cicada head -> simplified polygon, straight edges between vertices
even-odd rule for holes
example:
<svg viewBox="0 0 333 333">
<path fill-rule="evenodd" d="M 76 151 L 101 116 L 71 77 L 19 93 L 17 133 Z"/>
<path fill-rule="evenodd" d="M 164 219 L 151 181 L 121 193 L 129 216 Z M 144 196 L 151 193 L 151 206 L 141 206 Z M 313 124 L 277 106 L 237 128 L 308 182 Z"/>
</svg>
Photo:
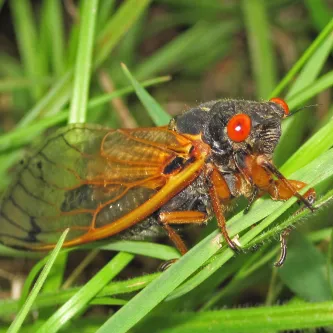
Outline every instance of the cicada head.
<svg viewBox="0 0 333 333">
<path fill-rule="evenodd" d="M 219 159 L 219 164 L 228 165 L 231 156 L 239 151 L 246 152 L 253 154 L 271 156 L 280 138 L 281 132 L 281 121 L 288 115 L 289 111 L 287 104 L 281 99 L 277 98 L 273 98 L 268 102 L 260 102 L 241 100 L 226 100 L 214 101 L 207 103 L 201 105 L 197 108 L 192 109 L 180 116 L 176 118 L 176 129 L 182 133 L 195 134 L 202 133 L 202 140 L 209 144 L 216 159 Z"/>
</svg>

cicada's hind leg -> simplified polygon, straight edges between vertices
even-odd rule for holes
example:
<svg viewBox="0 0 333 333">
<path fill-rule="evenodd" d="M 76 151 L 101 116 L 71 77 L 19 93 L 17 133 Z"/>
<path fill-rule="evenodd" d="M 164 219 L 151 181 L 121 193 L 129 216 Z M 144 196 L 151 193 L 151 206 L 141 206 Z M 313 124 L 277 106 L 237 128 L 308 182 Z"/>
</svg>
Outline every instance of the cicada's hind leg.
<svg viewBox="0 0 333 333">
<path fill-rule="evenodd" d="M 312 188 L 307 191 L 303 196 L 298 191 L 306 186 L 307 184 L 300 181 L 286 179 L 278 170 L 275 166 L 268 162 L 263 162 L 261 165 L 273 175 L 279 178 L 273 182 L 275 186 L 271 186 L 268 192 L 272 197 L 273 199 L 280 200 L 286 200 L 294 196 L 295 196 L 309 208 L 313 212 L 315 209 L 313 205 L 315 200 L 316 196 L 315 190 Z"/>
<path fill-rule="evenodd" d="M 270 194 L 273 200 L 287 200 L 294 196 L 298 198 L 308 208 L 313 212 L 315 209 L 314 204 L 316 196 L 315 190 L 311 188 L 303 195 L 299 194 L 299 190 L 303 189 L 307 184 L 303 182 L 294 180 L 289 180 L 285 178 L 273 164 L 262 157 L 255 158 L 251 157 L 249 160 L 248 166 L 252 172 L 251 176 L 254 183 L 259 189 Z M 291 230 L 289 227 L 281 233 L 280 238 L 281 250 L 280 257 L 275 264 L 276 267 L 280 267 L 284 263 L 287 253 L 287 238 Z M 273 176 L 277 177 L 274 181 Z"/>
<path fill-rule="evenodd" d="M 272 186 L 269 192 L 273 200 L 287 200 L 293 196 L 294 196 L 296 191 L 300 190 L 306 186 L 307 184 L 303 182 L 294 180 L 287 180 L 287 181 L 290 185 L 293 188 L 287 187 L 284 180 L 279 179 L 274 181 L 274 186 Z M 307 204 L 307 208 L 308 207 L 312 210 L 314 209 L 313 205 L 315 201 L 316 195 L 316 191 L 312 188 L 310 188 L 302 197 L 306 199 L 306 200 L 310 206 L 310 208 Z"/>
<path fill-rule="evenodd" d="M 305 187 L 307 184 L 300 181 L 292 180 L 287 180 L 291 187 L 295 189 L 294 191 L 288 186 L 286 186 L 285 181 L 280 179 L 274 181 L 274 185 L 271 189 L 270 194 L 273 200 L 287 200 L 296 194 L 295 192 Z M 287 253 L 287 239 L 292 229 L 287 227 L 280 235 L 280 244 L 281 248 L 280 255 L 279 259 L 274 264 L 275 267 L 281 267 L 286 259 Z M 310 188 L 302 197 L 304 198 L 309 205 L 306 205 L 313 211 L 314 208 L 313 206 L 316 197 L 316 193 L 314 189 Z M 303 207 L 294 214 L 298 214 L 298 213 L 305 208 Z"/>
<path fill-rule="evenodd" d="M 197 211 L 175 211 L 173 212 L 161 212 L 159 215 L 159 221 L 162 226 L 167 233 L 169 238 L 174 244 L 181 254 L 182 256 L 188 251 L 187 247 L 184 242 L 181 238 L 179 234 L 171 227 L 171 224 L 190 224 L 194 223 L 201 224 L 207 220 L 207 214 Z M 164 263 L 160 266 L 160 270 L 164 271 L 166 269 L 173 263 L 178 259 L 171 259 Z"/>
</svg>

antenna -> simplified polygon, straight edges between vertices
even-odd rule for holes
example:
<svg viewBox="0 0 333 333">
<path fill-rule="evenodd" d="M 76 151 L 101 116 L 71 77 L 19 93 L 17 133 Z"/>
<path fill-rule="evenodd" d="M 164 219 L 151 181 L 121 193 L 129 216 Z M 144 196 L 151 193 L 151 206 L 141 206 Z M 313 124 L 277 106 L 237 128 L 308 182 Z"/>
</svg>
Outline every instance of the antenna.
<svg viewBox="0 0 333 333">
<path fill-rule="evenodd" d="M 307 105 L 295 110 L 294 112 L 290 113 L 284 117 L 285 118 L 283 119 L 288 118 L 294 115 L 300 111 L 302 111 L 304 109 L 318 106 L 321 104 L 314 104 L 312 105 Z"/>
</svg>

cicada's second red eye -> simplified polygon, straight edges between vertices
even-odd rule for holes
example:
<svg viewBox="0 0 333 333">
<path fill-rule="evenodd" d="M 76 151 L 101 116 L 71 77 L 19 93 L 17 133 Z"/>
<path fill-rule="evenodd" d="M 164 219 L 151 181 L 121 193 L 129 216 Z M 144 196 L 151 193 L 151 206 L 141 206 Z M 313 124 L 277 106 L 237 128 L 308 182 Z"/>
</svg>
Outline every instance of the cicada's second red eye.
<svg viewBox="0 0 333 333">
<path fill-rule="evenodd" d="M 287 116 L 289 113 L 289 108 L 287 104 L 283 99 L 276 97 L 271 99 L 270 98 L 270 102 L 271 102 L 275 103 L 279 105 L 283 108 L 285 116 Z"/>
<path fill-rule="evenodd" d="M 230 119 L 227 125 L 227 133 L 230 139 L 235 142 L 241 142 L 247 139 L 251 131 L 251 119 L 248 115 L 244 114 L 237 114 Z"/>
</svg>

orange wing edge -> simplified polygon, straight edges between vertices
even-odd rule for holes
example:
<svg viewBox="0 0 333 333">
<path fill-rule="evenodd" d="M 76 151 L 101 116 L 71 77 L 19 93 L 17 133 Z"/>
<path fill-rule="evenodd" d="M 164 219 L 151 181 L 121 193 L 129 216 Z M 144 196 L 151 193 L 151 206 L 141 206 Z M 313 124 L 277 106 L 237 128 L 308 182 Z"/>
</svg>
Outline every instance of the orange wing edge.
<svg viewBox="0 0 333 333">
<path fill-rule="evenodd" d="M 177 174 L 169 178 L 166 184 L 153 196 L 151 198 L 128 214 L 109 224 L 99 228 L 92 229 L 83 235 L 64 243 L 62 247 L 70 247 L 90 242 L 107 238 L 119 233 L 129 228 L 143 220 L 149 216 L 166 203 L 175 195 L 178 193 L 191 183 L 201 172 L 205 162 L 206 154 L 200 154 L 194 162 L 190 164 Z M 31 250 L 50 250 L 54 248 L 56 244 L 48 244 L 46 245 L 41 245 L 32 247 Z"/>
</svg>

